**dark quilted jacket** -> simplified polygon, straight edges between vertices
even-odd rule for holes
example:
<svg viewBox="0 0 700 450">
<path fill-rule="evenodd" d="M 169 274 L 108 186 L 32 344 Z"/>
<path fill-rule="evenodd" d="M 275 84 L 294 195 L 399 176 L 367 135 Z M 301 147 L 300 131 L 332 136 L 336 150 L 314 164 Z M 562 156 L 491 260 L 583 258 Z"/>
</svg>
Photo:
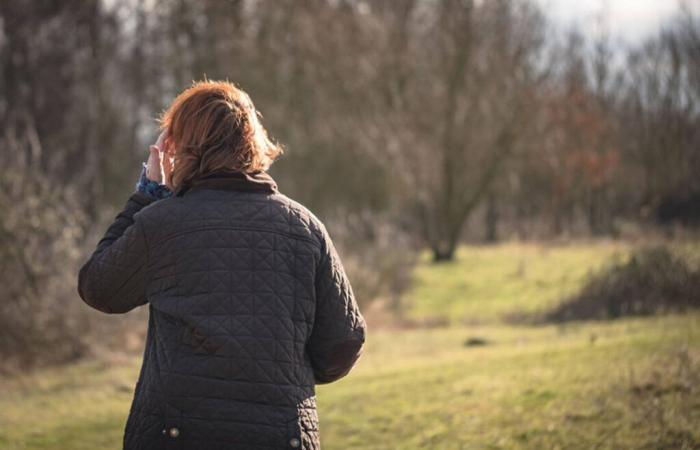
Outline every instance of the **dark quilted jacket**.
<svg viewBox="0 0 700 450">
<path fill-rule="evenodd" d="M 181 189 L 169 198 L 156 201 L 142 192 L 134 192 L 78 275 L 78 292 L 87 305 L 106 313 L 124 313 L 147 303 L 150 312 L 144 359 L 124 433 L 124 449 L 320 449 L 319 424 L 316 408 L 315 384 L 332 382 L 348 374 L 360 355 L 365 339 L 366 325 L 338 255 L 324 226 L 308 209 L 279 192 L 273 179 L 267 173 L 245 174 L 220 170 L 199 179 L 187 189 Z"/>
</svg>

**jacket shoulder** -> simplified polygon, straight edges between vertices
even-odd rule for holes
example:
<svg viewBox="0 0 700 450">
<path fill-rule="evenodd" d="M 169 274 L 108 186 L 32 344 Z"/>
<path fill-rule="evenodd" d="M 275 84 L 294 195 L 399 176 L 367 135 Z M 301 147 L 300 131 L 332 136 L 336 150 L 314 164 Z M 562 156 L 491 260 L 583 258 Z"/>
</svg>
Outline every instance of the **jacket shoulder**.
<svg viewBox="0 0 700 450">
<path fill-rule="evenodd" d="M 195 222 L 201 223 L 202 215 L 211 214 L 218 216 L 238 217 L 234 220 L 244 220 L 244 216 L 239 213 L 246 210 L 240 208 L 239 202 L 254 202 L 262 204 L 262 199 L 252 200 L 243 196 L 234 196 L 228 198 L 225 202 L 227 206 L 223 207 L 219 204 L 213 208 L 200 198 L 195 199 L 186 197 L 170 197 L 153 202 L 142 208 L 138 213 L 139 219 L 144 225 L 147 234 L 154 237 L 176 230 L 184 223 L 196 218 Z M 311 210 L 301 203 L 279 192 L 268 196 L 263 202 L 267 204 L 259 210 L 250 209 L 249 213 L 262 220 L 266 228 L 273 228 L 286 233 L 310 239 L 320 246 L 325 242 L 326 230 L 324 224 Z M 224 197 L 218 197 L 219 201 Z"/>
<path fill-rule="evenodd" d="M 173 207 L 174 199 L 170 198 L 166 198 L 153 201 L 142 208 L 136 213 L 139 219 L 146 227 L 150 228 L 151 224 L 159 221 L 162 216 L 170 214 Z"/>
<path fill-rule="evenodd" d="M 326 234 L 326 228 L 322 221 L 307 207 L 301 203 L 283 194 L 279 193 L 273 197 L 277 197 L 279 202 L 288 210 L 290 222 L 295 222 L 297 226 L 301 226 L 310 234 L 321 243 L 324 239 Z"/>
</svg>

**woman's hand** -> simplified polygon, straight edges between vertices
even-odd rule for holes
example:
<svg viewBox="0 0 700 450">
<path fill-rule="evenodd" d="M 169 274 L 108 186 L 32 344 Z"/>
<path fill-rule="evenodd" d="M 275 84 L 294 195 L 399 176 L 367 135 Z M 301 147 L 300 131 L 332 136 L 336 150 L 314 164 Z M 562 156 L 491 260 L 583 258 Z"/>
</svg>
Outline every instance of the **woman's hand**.
<svg viewBox="0 0 700 450">
<path fill-rule="evenodd" d="M 150 180 L 155 181 L 161 184 L 167 184 L 168 177 L 172 170 L 173 164 L 171 155 L 170 155 L 167 138 L 167 130 L 162 132 L 155 143 L 149 147 L 150 154 L 147 163 L 146 177 Z"/>
</svg>

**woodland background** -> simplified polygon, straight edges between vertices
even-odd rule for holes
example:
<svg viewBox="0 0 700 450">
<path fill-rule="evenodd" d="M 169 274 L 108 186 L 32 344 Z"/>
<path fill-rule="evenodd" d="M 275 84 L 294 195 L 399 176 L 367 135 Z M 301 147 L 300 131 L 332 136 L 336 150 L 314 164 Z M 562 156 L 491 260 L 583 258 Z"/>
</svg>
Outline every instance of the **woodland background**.
<svg viewBox="0 0 700 450">
<path fill-rule="evenodd" d="M 148 309 L 143 307 L 123 316 L 106 316 L 87 307 L 77 294 L 77 273 L 134 188 L 149 145 L 157 139 L 157 115 L 195 79 L 228 79 L 250 93 L 271 136 L 286 149 L 270 171 L 284 193 L 312 209 L 329 227 L 369 326 L 367 349 L 350 377 L 318 390 L 323 448 L 698 449 L 700 440 L 700 156 L 700 2 L 680 0 L 676 13 L 642 38 L 624 42 L 611 32 L 611 18 L 603 12 L 580 27 L 556 25 L 542 2 L 522 0 L 2 0 L 0 12 L 0 447 L 11 449 L 89 450 L 119 447 L 140 364 Z"/>
</svg>

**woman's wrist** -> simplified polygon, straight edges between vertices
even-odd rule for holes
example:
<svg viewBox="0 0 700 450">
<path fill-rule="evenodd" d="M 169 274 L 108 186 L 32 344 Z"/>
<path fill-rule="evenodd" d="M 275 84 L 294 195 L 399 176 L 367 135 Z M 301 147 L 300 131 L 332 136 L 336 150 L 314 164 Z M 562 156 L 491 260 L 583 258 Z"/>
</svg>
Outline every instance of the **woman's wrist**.
<svg viewBox="0 0 700 450">
<path fill-rule="evenodd" d="M 161 199 L 169 197 L 172 195 L 172 191 L 165 185 L 153 180 L 148 179 L 147 174 L 147 164 L 142 162 L 142 168 L 139 180 L 136 184 L 136 190 L 144 193 L 149 196 L 157 199 Z"/>
</svg>

